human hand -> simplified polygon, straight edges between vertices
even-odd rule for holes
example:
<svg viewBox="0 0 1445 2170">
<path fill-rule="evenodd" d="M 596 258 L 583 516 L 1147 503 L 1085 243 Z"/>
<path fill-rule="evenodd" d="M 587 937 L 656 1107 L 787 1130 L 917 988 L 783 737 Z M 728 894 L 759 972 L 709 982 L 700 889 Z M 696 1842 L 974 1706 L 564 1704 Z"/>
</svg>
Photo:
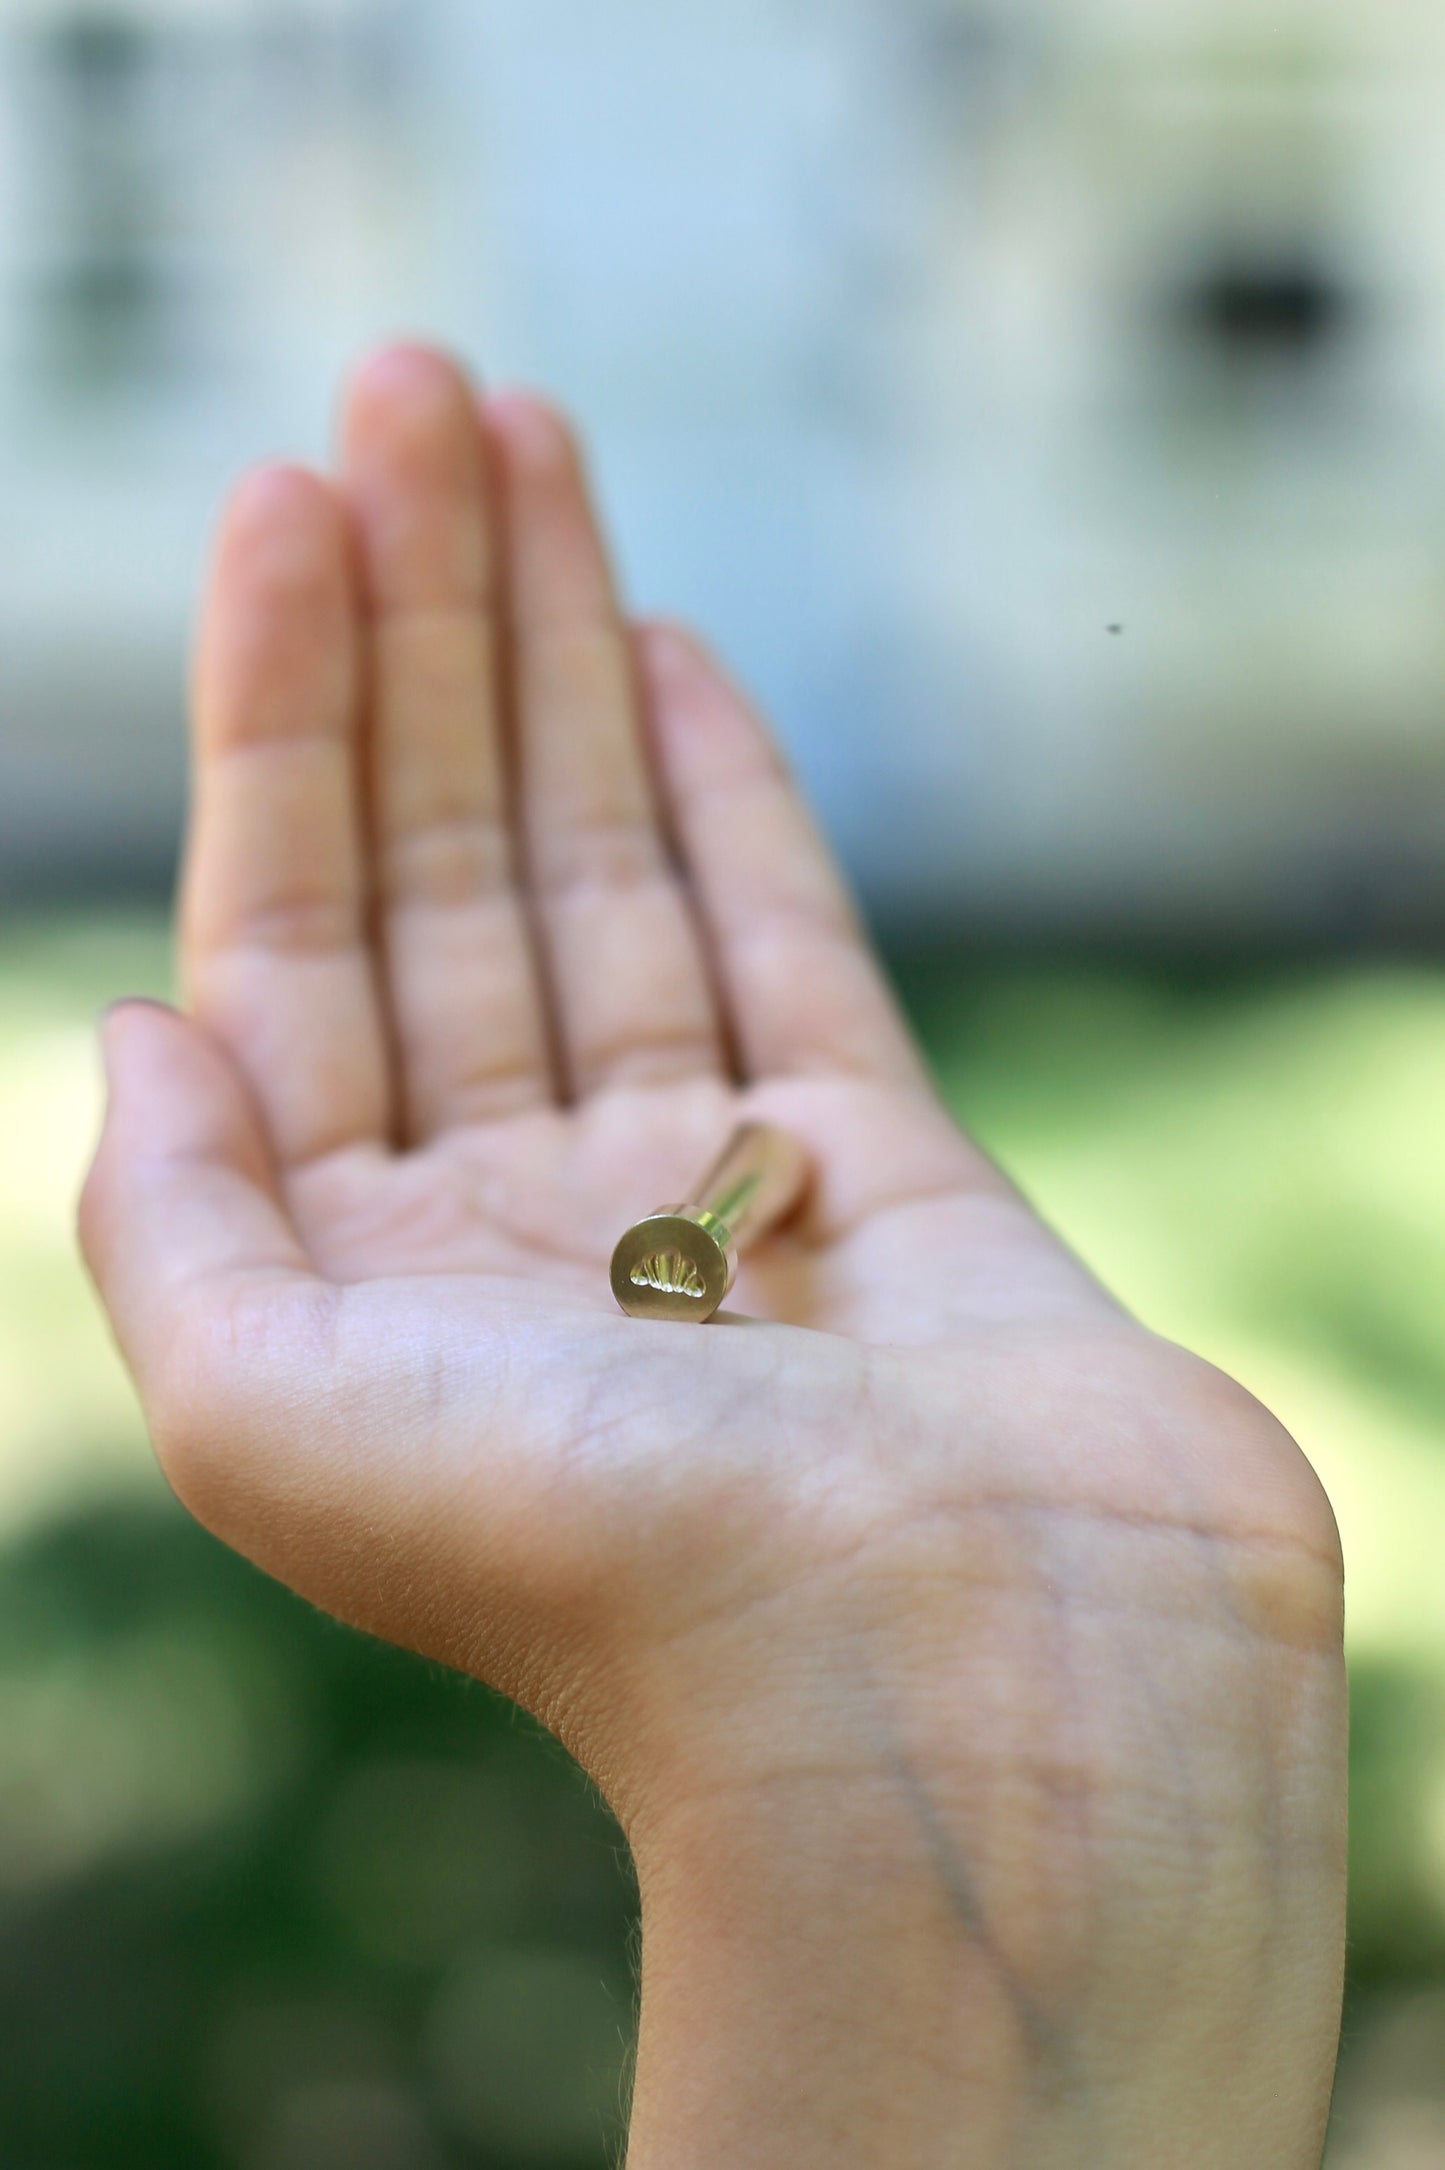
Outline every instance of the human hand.
<svg viewBox="0 0 1445 2170">
<path fill-rule="evenodd" d="M 110 1114 L 81 1212 L 86 1249 L 175 1491 L 210 1528 L 322 1607 L 503 1687 L 553 1727 L 600 1784 L 633 1841 L 643 1898 L 644 1994 L 631 2164 L 1181 2166 L 1318 2164 L 1337 2034 L 1342 1943 L 1344 1714 L 1339 1547 L 1328 1506 L 1299 1450 L 1243 1391 L 1141 1329 L 1106 1296 L 941 1110 L 816 834 L 760 723 L 690 638 L 622 619 L 573 444 L 550 411 L 520 394 L 478 399 L 440 357 L 397 349 L 362 370 L 349 399 L 339 477 L 264 471 L 233 502 L 218 550 L 197 673 L 195 790 L 181 937 L 189 1016 L 126 1004 L 107 1023 Z M 606 1264 L 624 1225 L 684 1189 L 742 1114 L 785 1125 L 809 1150 L 815 1181 L 803 1215 L 744 1262 L 730 1317 L 690 1331 L 618 1316 Z"/>
</svg>

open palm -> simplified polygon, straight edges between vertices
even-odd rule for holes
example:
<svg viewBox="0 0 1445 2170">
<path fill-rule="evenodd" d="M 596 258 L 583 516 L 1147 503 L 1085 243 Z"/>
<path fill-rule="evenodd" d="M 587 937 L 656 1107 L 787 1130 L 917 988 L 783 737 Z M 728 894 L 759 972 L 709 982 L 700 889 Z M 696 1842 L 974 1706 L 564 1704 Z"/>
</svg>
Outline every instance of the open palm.
<svg viewBox="0 0 1445 2170">
<path fill-rule="evenodd" d="M 606 1256 L 625 1222 L 681 1190 L 719 1144 L 740 1096 L 767 1103 L 813 1147 L 820 1177 L 811 1219 L 744 1286 L 745 1308 L 795 1322 L 878 1336 L 936 1337 L 958 1311 L 977 1220 L 938 1203 L 1006 1189 L 942 1118 L 834 873 L 763 729 L 692 643 L 664 630 L 634 633 L 623 621 L 575 450 L 561 422 L 529 398 L 474 402 L 461 378 L 432 356 L 403 351 L 372 365 L 350 400 L 341 487 L 288 471 L 254 478 L 234 509 L 220 551 L 199 673 L 197 806 L 186 912 L 186 977 L 197 1016 L 246 1072 L 277 1159 L 284 1203 L 312 1263 L 334 1281 L 446 1271 L 510 1275 L 606 1308 Z M 926 1245 L 939 1267 L 893 1304 L 887 1256 Z"/>
<path fill-rule="evenodd" d="M 939 1345 L 986 1322 L 1118 1315 L 941 1110 L 829 859 L 765 729 L 693 640 L 624 620 L 576 447 L 560 418 L 530 396 L 478 398 L 440 356 L 407 348 L 380 356 L 352 386 L 338 480 L 281 468 L 250 477 L 231 506 L 217 554 L 198 659 L 194 799 L 183 916 L 183 970 L 195 1025 L 130 1012 L 114 1029 L 147 1042 L 146 1135 L 167 1140 L 163 1160 L 135 1159 L 120 1212 L 126 1271 L 107 1283 L 113 1309 L 175 1369 L 190 1345 L 179 1318 L 254 1320 L 274 1352 L 278 1319 L 321 1297 L 381 1369 L 402 1345 L 437 1371 L 505 1335 L 512 1379 L 525 1363 L 532 1456 L 538 1416 L 615 1372 L 651 1395 L 662 1366 L 686 1367 L 692 1406 L 725 1407 L 766 1353 L 722 1329 L 680 1346 L 614 1314 L 605 1269 L 616 1236 L 637 1215 L 682 1195 L 744 1109 L 787 1124 L 808 1148 L 814 1180 L 805 1213 L 745 1266 L 735 1305 L 756 1317 L 876 1344 Z M 86 1215 L 99 1263 L 111 1256 L 103 1167 Z M 858 1372 L 846 1349 L 813 1348 L 801 1377 L 830 1367 L 852 1388 Z M 133 1186 L 146 1172 L 154 1243 L 142 1249 Z M 229 1527 L 238 1471 L 221 1470 L 228 1501 L 203 1503 Z"/>
</svg>

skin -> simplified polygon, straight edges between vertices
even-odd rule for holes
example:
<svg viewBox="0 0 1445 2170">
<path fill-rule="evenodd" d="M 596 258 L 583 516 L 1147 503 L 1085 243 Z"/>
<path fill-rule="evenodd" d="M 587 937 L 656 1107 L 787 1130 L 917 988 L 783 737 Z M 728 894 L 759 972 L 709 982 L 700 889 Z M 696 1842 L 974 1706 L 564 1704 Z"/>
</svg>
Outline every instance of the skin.
<svg viewBox="0 0 1445 2170">
<path fill-rule="evenodd" d="M 196 668 L 194 797 L 181 918 L 186 1013 L 127 1003 L 106 1022 L 110 1112 L 82 1206 L 82 1240 L 174 1489 L 204 1524 L 321 1607 L 499 1685 L 553 1727 L 606 1793 L 633 1843 L 643 1897 L 643 1996 L 629 2163 L 652 2166 L 1318 2170 L 1337 2043 L 1343 1948 L 1345 1703 L 1340 1548 L 1330 1508 L 1298 1447 L 1239 1386 L 1143 1330 L 1105 1294 L 942 1110 L 822 844 L 760 720 L 691 636 L 623 616 L 572 434 L 544 403 L 516 392 L 483 397 L 439 354 L 402 348 L 372 358 L 349 388 L 336 474 L 267 469 L 242 484 L 221 529 Z M 605 1264 L 623 1226 L 686 1187 L 743 1113 L 786 1124 L 809 1150 L 813 1189 L 799 1218 L 746 1264 L 727 1312 L 706 1329 L 625 1320 L 612 1306 Z"/>
</svg>

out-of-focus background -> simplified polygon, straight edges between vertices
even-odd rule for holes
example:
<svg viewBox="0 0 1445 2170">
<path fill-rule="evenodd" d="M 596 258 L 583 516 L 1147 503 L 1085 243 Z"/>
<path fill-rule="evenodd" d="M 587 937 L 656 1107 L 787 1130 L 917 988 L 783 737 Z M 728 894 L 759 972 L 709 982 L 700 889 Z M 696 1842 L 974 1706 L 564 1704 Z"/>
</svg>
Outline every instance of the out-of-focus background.
<svg viewBox="0 0 1445 2170">
<path fill-rule="evenodd" d="M 193 1530 L 165 1495 L 71 1253 L 69 1212 L 97 1112 L 91 1019 L 111 996 L 168 987 L 164 902 L 180 823 L 186 619 L 217 498 L 247 460 L 324 451 L 336 377 L 367 342 L 401 331 L 448 339 L 492 377 L 534 377 L 569 399 L 589 427 L 635 597 L 700 619 L 770 703 L 875 913 L 951 1100 L 1130 1303 L 1245 1378 L 1305 1442 L 1334 1496 L 1349 1556 L 1355 1799 L 1351 1993 L 1330 2170 L 1442 2170 L 1445 2134 L 1445 928 L 1445 12 L 1411 0 L 711 0 L 4 0 L 0 8 L 0 1500 L 0 2159 L 8 2170 L 578 2170 L 616 2157 L 632 2018 L 633 1894 L 619 1837 L 562 1754 L 494 1697 L 324 1623 Z"/>
</svg>

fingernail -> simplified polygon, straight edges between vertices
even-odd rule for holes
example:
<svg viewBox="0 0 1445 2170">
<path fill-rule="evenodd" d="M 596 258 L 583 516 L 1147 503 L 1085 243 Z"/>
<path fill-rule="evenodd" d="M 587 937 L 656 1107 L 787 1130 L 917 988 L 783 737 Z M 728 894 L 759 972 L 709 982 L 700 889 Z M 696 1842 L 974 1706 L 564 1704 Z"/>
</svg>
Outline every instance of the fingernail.
<svg viewBox="0 0 1445 2170">
<path fill-rule="evenodd" d="M 299 520 L 315 514 L 318 504 L 325 508 L 328 495 L 326 484 L 309 468 L 296 462 L 276 461 L 250 469 L 232 486 L 227 511 L 228 524 L 232 531 L 268 535 L 274 529 L 288 530 Z"/>
<path fill-rule="evenodd" d="M 488 411 L 501 426 L 511 446 L 527 462 L 538 467 L 554 468 L 566 464 L 571 455 L 571 442 L 567 429 L 558 415 L 541 400 L 530 393 L 509 390 L 490 396 L 486 403 Z"/>
<path fill-rule="evenodd" d="M 117 999 L 105 1006 L 100 1014 L 98 1027 L 103 1057 L 107 1059 L 114 1028 L 128 1013 L 149 1012 L 169 1016 L 174 1014 L 169 1005 L 148 996 L 126 996 Z"/>
<path fill-rule="evenodd" d="M 359 362 L 353 374 L 353 386 L 391 390 L 421 387 L 430 390 L 444 389 L 449 392 L 469 383 L 471 372 L 461 357 L 426 341 L 401 338 L 374 349 Z"/>
<path fill-rule="evenodd" d="M 647 628 L 646 638 L 655 660 L 665 668 L 683 670 L 696 667 L 704 661 L 704 651 L 700 642 L 687 628 L 670 623 L 657 623 Z"/>
<path fill-rule="evenodd" d="M 113 1018 L 128 1010 L 140 1010 L 154 1012 L 167 1016 L 175 1015 L 172 1006 L 160 999 L 143 995 L 127 995 L 115 999 L 106 1005 L 100 1013 L 103 1026 Z"/>
</svg>

